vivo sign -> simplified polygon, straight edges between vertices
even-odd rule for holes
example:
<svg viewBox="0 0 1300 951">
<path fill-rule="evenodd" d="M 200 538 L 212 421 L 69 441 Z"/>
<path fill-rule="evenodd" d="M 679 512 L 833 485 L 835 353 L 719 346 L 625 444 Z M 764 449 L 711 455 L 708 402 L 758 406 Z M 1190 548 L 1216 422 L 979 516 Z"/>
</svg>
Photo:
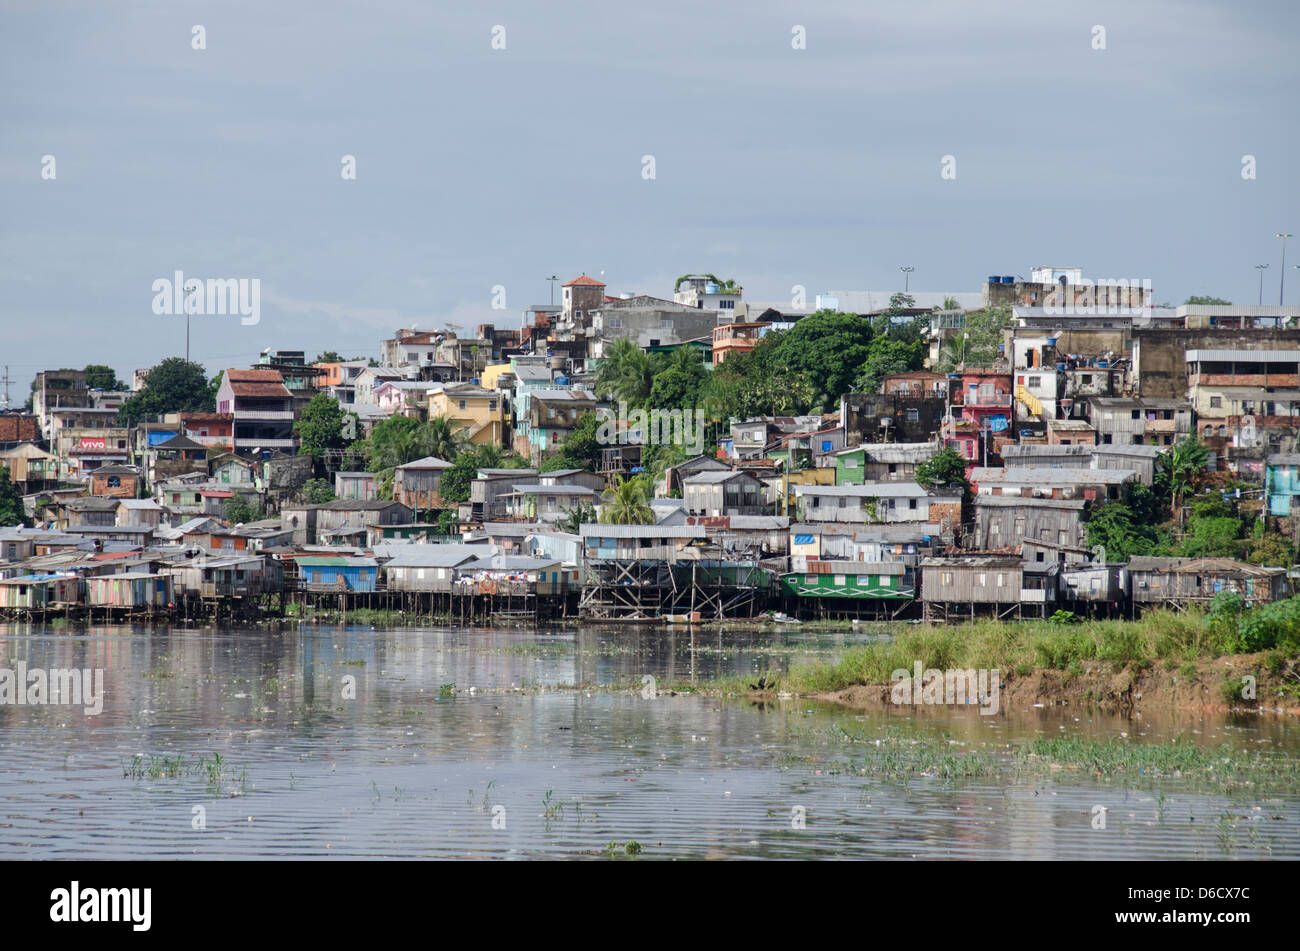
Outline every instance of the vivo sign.
<svg viewBox="0 0 1300 951">
<path fill-rule="evenodd" d="M 82 450 L 103 450 L 107 449 L 106 439 L 101 437 L 100 438 L 82 437 L 79 441 L 79 448 Z"/>
</svg>

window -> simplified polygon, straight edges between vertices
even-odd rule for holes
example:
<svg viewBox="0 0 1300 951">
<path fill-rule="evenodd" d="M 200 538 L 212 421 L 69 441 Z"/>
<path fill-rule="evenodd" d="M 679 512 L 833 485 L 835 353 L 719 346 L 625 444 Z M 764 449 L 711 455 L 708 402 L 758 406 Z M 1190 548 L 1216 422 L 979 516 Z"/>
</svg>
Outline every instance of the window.
<svg viewBox="0 0 1300 951">
<path fill-rule="evenodd" d="M 978 573 L 978 584 L 981 586 L 985 586 L 987 582 L 987 577 L 986 573 Z"/>
<path fill-rule="evenodd" d="M 816 584 L 817 576 L 815 575 L 804 575 L 804 583 L 808 585 Z"/>
<path fill-rule="evenodd" d="M 119 476 L 109 476 L 107 482 L 107 486 L 111 488 L 116 488 L 121 486 L 121 482 Z"/>
<path fill-rule="evenodd" d="M 943 572 L 941 576 L 941 583 L 944 585 L 951 585 L 952 583 L 953 577 L 951 572 Z"/>
<path fill-rule="evenodd" d="M 917 510 L 917 499 L 909 499 L 908 506 L 910 510 Z"/>
<path fill-rule="evenodd" d="M 1005 585 L 1005 574 L 999 573 L 996 577 L 996 583 L 999 588 Z"/>
<path fill-rule="evenodd" d="M 1037 388 L 1041 387 L 1042 381 L 1042 377 L 1031 376 L 1029 379 L 1029 384 L 1028 384 L 1030 388 Z"/>
<path fill-rule="evenodd" d="M 846 583 L 846 575 L 834 575 L 834 584 L 837 586 L 844 586 Z"/>
<path fill-rule="evenodd" d="M 465 400 L 458 400 L 458 409 L 462 411 L 466 410 L 467 404 Z"/>
<path fill-rule="evenodd" d="M 1209 399 L 1209 406 L 1212 408 L 1222 408 L 1222 398 L 1218 396 L 1211 396 Z"/>
</svg>

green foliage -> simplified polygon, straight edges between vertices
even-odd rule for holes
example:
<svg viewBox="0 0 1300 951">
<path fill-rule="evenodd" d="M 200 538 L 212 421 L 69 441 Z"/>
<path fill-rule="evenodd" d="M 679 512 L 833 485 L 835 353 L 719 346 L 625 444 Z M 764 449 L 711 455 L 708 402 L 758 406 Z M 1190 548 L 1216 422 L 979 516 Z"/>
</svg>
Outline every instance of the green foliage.
<svg viewBox="0 0 1300 951">
<path fill-rule="evenodd" d="M 437 524 L 439 534 L 446 535 L 456 534 L 459 527 L 459 517 L 457 511 L 450 509 L 445 509 L 439 513 L 436 524 Z"/>
<path fill-rule="evenodd" d="M 1108 502 L 1093 509 L 1085 526 L 1086 537 L 1089 546 L 1103 546 L 1108 561 L 1126 561 L 1135 556 L 1152 554 L 1157 541 L 1155 533 L 1149 523 L 1137 518 L 1128 503 L 1116 500 Z"/>
<path fill-rule="evenodd" d="M 654 376 L 649 395 L 649 405 L 656 409 L 664 410 L 694 408 L 700 402 L 700 394 L 709 373 L 692 348 L 684 346 L 676 350 L 661 370 Z"/>
<path fill-rule="evenodd" d="M 87 388 L 114 391 L 127 390 L 129 386 L 118 379 L 114 370 L 106 365 L 89 364 L 85 368 Z"/>
<path fill-rule="evenodd" d="M 169 357 L 150 370 L 144 379 L 142 389 L 124 402 L 119 411 L 119 421 L 125 425 L 133 425 L 145 418 L 177 412 L 210 411 L 214 408 L 214 393 L 201 366 L 178 357 Z"/>
<path fill-rule="evenodd" d="M 1224 299 L 1212 296 L 1198 296 L 1194 295 L 1188 297 L 1185 302 L 1185 305 L 1222 306 L 1231 306 L 1231 302 Z"/>
<path fill-rule="evenodd" d="M 639 475 L 626 480 L 620 476 L 617 482 L 603 491 L 602 500 L 601 522 L 607 524 L 654 524 L 654 513 L 649 503 L 650 494 L 643 476 Z"/>
<path fill-rule="evenodd" d="M 456 457 L 450 468 L 443 470 L 439 484 L 439 495 L 446 503 L 461 503 L 469 500 L 472 481 L 476 478 L 479 468 L 502 468 L 503 454 L 498 446 L 487 444 L 466 449 Z"/>
<path fill-rule="evenodd" d="M 937 454 L 916 467 L 915 478 L 916 482 L 926 488 L 949 485 L 961 485 L 965 491 L 969 493 L 969 484 L 965 477 L 967 461 L 951 447 L 946 447 Z"/>
<path fill-rule="evenodd" d="M 992 365 L 999 355 L 998 346 L 1003 343 L 1003 332 L 1012 319 L 1010 309 L 1005 307 L 993 307 L 965 314 L 961 331 L 955 332 L 949 336 L 935 368 L 937 372 L 946 373 L 963 364 L 968 367 L 980 367 Z"/>
<path fill-rule="evenodd" d="M 259 504 L 252 504 L 239 494 L 235 494 L 222 505 L 222 515 L 225 520 L 233 524 L 240 524 L 259 520 L 265 518 L 265 509 Z"/>
<path fill-rule="evenodd" d="M 390 473 L 395 467 L 429 456 L 452 462 L 463 446 L 462 427 L 441 415 L 423 423 L 413 417 L 393 416 L 375 425 L 364 447 L 368 459 L 367 470 L 378 473 Z"/>
<path fill-rule="evenodd" d="M 1242 552 L 1242 545 L 1239 540 L 1243 526 L 1238 518 L 1231 516 L 1203 516 L 1193 515 L 1189 521 L 1187 534 L 1178 548 L 1177 554 L 1184 557 L 1206 558 L 1210 557 L 1237 558 Z"/>
<path fill-rule="evenodd" d="M 854 392 L 876 393 L 880 391 L 885 377 L 892 374 L 921 369 L 928 348 L 922 340 L 906 342 L 885 336 L 880 336 L 871 341 L 867 358 L 853 383 Z"/>
<path fill-rule="evenodd" d="M 596 392 L 601 397 L 625 401 L 631 409 L 642 407 L 650 397 L 656 375 L 663 365 L 662 355 L 648 353 L 639 347 L 633 339 L 623 338 L 613 343 L 597 369 L 595 381 Z"/>
<path fill-rule="evenodd" d="M 557 521 L 556 526 L 559 530 L 573 534 L 579 534 L 580 524 L 591 524 L 597 521 L 597 513 L 595 508 L 591 503 L 584 501 L 579 501 L 567 514 Z"/>
<path fill-rule="evenodd" d="M 545 461 L 539 468 L 540 473 L 558 469 L 575 468 L 595 471 L 599 463 L 603 447 L 596 437 L 601 423 L 594 412 L 585 412 L 578 420 L 562 444 L 559 452 Z"/>
<path fill-rule="evenodd" d="M 751 353 L 756 374 L 754 382 L 788 375 L 804 383 L 810 391 L 809 409 L 827 411 L 836 405 L 843 394 L 850 391 L 854 379 L 870 355 L 870 345 L 874 335 L 870 321 L 857 315 L 823 310 L 799 320 L 791 330 L 769 332 Z M 730 364 L 733 358 L 729 358 L 723 366 Z"/>
<path fill-rule="evenodd" d="M 1204 471 L 1208 460 L 1208 449 L 1193 436 L 1188 436 L 1180 440 L 1169 449 L 1158 456 L 1156 462 L 1159 469 L 1168 479 L 1171 491 L 1171 510 L 1175 517 L 1186 493 L 1195 487 Z"/>
<path fill-rule="evenodd" d="M 350 441 L 345 434 L 345 428 L 355 434 L 357 419 L 355 414 L 345 412 L 337 401 L 325 393 L 317 393 L 310 400 L 293 428 L 300 441 L 300 454 L 311 455 L 316 462 L 323 460 L 326 449 L 343 449 Z"/>
<path fill-rule="evenodd" d="M 26 519 L 21 494 L 17 486 L 11 480 L 9 470 L 7 466 L 0 465 L 0 526 L 8 527 L 26 525 Z"/>
<path fill-rule="evenodd" d="M 335 500 L 337 497 L 331 485 L 326 479 L 314 478 L 306 482 L 299 490 L 299 497 L 302 502 L 309 504 L 322 504 Z"/>
<path fill-rule="evenodd" d="M 661 482 L 667 469 L 686 461 L 687 457 L 686 448 L 680 445 L 658 443 L 643 447 L 642 456 L 642 463 L 645 479 L 652 486 Z"/>
</svg>

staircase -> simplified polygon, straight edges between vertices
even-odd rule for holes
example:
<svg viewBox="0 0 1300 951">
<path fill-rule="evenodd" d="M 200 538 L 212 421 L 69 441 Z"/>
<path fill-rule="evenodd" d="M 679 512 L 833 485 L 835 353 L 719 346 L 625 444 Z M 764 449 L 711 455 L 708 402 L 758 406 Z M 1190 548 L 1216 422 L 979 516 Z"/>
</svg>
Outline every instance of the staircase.
<svg viewBox="0 0 1300 951">
<path fill-rule="evenodd" d="M 1031 393 L 1023 386 L 1017 385 L 1014 392 L 1016 400 L 1025 406 L 1029 414 L 1034 417 L 1042 419 L 1043 408 L 1040 400 Z"/>
</svg>

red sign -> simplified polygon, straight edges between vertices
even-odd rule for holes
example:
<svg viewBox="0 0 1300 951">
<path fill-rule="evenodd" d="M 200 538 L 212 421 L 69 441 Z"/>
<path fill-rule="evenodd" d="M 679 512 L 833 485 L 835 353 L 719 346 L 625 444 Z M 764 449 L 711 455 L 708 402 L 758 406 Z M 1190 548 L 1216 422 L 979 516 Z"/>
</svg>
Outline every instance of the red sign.
<svg viewBox="0 0 1300 951">
<path fill-rule="evenodd" d="M 79 440 L 79 449 L 84 450 L 103 450 L 107 449 L 106 438 L 81 437 Z"/>
</svg>

